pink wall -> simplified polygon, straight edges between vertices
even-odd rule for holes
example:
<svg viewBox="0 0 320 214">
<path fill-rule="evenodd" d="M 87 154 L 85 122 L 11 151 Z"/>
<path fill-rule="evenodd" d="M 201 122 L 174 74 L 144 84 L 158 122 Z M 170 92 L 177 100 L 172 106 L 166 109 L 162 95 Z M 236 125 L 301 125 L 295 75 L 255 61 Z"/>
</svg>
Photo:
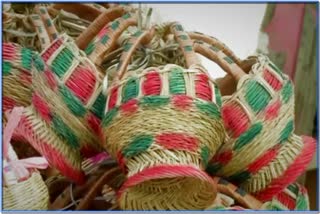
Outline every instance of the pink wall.
<svg viewBox="0 0 320 214">
<path fill-rule="evenodd" d="M 302 31 L 305 5 L 303 4 L 280 4 L 282 3 L 276 5 L 273 18 L 267 27 L 263 30 L 268 34 L 269 38 L 269 48 L 274 51 L 279 52 L 285 52 L 286 56 L 286 61 L 284 66 L 284 70 L 293 80 L 295 75 L 296 63 L 300 44 L 300 40 Z"/>
</svg>

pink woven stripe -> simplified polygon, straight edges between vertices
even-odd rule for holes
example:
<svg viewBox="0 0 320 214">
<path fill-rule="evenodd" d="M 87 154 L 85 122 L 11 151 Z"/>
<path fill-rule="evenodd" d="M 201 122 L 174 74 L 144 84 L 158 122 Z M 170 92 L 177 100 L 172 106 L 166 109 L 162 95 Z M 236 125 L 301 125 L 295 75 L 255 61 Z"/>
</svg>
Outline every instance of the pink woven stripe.
<svg viewBox="0 0 320 214">
<path fill-rule="evenodd" d="M 301 153 L 299 155 L 283 174 L 281 177 L 274 179 L 270 185 L 265 189 L 255 194 L 256 197 L 260 200 L 265 201 L 263 202 L 270 200 L 277 194 L 285 189 L 288 185 L 296 180 L 305 170 L 308 165 L 312 159 L 313 156 L 316 149 L 316 140 L 310 137 L 305 136 L 301 136 L 304 143 L 304 146 Z"/>
<path fill-rule="evenodd" d="M 197 168 L 193 166 L 185 165 L 159 165 L 161 166 L 156 166 L 148 168 L 140 172 L 135 174 L 127 179 L 125 183 L 123 184 L 118 193 L 118 196 L 121 197 L 122 193 L 127 189 L 134 186 L 149 180 L 165 178 L 184 177 L 195 177 L 208 182 L 212 183 L 213 186 L 214 184 L 213 179 L 210 177 L 204 172 Z"/>
<path fill-rule="evenodd" d="M 85 180 L 84 174 L 85 173 L 80 170 L 76 169 L 71 166 L 69 162 L 63 154 L 55 148 L 46 142 L 38 136 L 36 139 L 36 133 L 35 133 L 30 121 L 24 116 L 22 116 L 22 117 L 17 130 L 38 152 L 46 158 L 51 166 L 57 168 L 62 174 L 76 182 L 78 184 L 83 184 Z"/>
<path fill-rule="evenodd" d="M 16 52 L 17 54 L 16 46 L 11 43 L 4 43 L 2 44 L 3 52 L 2 54 L 3 60 L 12 61 L 16 58 Z"/>
</svg>

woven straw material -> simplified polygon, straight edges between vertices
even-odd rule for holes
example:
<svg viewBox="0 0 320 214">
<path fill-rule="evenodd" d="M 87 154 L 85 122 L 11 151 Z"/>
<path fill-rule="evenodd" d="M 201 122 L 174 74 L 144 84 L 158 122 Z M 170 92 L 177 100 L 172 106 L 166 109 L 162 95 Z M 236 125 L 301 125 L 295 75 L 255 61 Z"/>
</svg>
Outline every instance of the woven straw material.
<svg viewBox="0 0 320 214">
<path fill-rule="evenodd" d="M 228 135 L 226 142 L 212 160 L 207 170 L 210 173 L 225 177 L 234 182 L 240 184 L 244 183 L 242 187 L 250 193 L 258 194 L 257 197 L 262 200 L 269 200 L 276 194 L 282 190 L 302 173 L 307 165 L 311 161 L 315 148 L 315 142 L 311 140 L 307 145 L 307 149 L 303 150 L 303 144 L 300 138 L 293 134 L 294 128 L 294 91 L 292 83 L 287 76 L 265 57 L 259 57 L 256 64 L 253 65 L 250 73 L 239 80 L 237 87 L 237 91 L 230 96 L 223 97 L 222 116 Z M 299 165 L 295 169 L 294 174 L 288 175 L 287 170 L 292 170 L 291 164 L 298 160 Z M 304 158 L 298 155 L 304 151 Z"/>
<path fill-rule="evenodd" d="M 108 152 L 118 159 L 119 163 L 128 171 L 128 183 L 123 186 L 131 187 L 132 180 L 146 173 L 146 177 L 138 182 L 134 187 L 122 190 L 120 201 L 120 206 L 125 209 L 201 209 L 211 203 L 214 198 L 212 183 L 208 177 L 201 171 L 216 151 L 225 136 L 221 122 L 219 108 L 215 103 L 217 95 L 212 81 L 204 74 L 196 70 L 187 70 L 175 65 L 169 65 L 162 68 L 150 68 L 136 76 L 130 76 L 112 88 L 107 100 L 108 110 L 103 123 L 106 142 L 105 147 Z M 207 191 L 208 197 L 201 197 L 197 203 L 190 201 L 192 197 L 182 200 L 180 196 L 188 191 L 186 187 L 192 184 L 199 189 L 190 191 L 196 198 L 200 197 L 199 192 Z M 196 87 L 203 83 L 209 90 L 209 94 L 203 95 Z M 148 204 L 136 199 L 136 194 L 148 196 Z M 173 167 L 171 171 L 164 174 L 160 171 L 166 170 L 166 167 Z M 158 186 L 153 195 L 149 190 L 156 187 L 154 185 Z M 169 184 L 173 186 L 169 190 L 165 190 Z M 174 172 L 180 168 L 181 173 Z M 172 198 L 165 203 L 161 201 Z M 156 200 L 149 199 L 156 196 Z M 150 82 L 153 77 L 155 82 Z M 161 195 L 167 191 L 167 195 Z"/>
<path fill-rule="evenodd" d="M 104 26 L 96 36 L 87 46 L 84 51 L 88 56 L 91 61 L 100 66 L 103 60 L 103 56 L 109 52 L 115 49 L 117 40 L 124 30 L 128 28 L 128 26 L 135 26 L 137 23 L 137 17 L 134 15 L 129 14 L 131 13 L 126 13 L 126 14 L 119 18 L 118 18 Z"/>
<path fill-rule="evenodd" d="M 57 39 L 41 54 L 44 61 L 50 69 L 40 73 L 43 80 L 43 84 L 35 83 L 35 89 L 44 99 L 55 113 L 59 115 L 64 121 L 78 137 L 79 142 L 99 151 L 100 147 L 97 143 L 100 139 L 101 131 L 99 127 L 105 103 L 105 99 L 101 92 L 101 77 L 93 64 L 92 64 L 66 35 L 62 35 Z M 47 85 L 51 83 L 52 84 L 50 88 Z"/>
<path fill-rule="evenodd" d="M 3 206 L 4 210 L 47 210 L 48 206 L 49 198 L 48 190 L 39 172 L 34 172 L 27 180 L 20 182 L 16 184 L 5 187 L 3 187 Z"/>
<path fill-rule="evenodd" d="M 35 109 L 31 106 L 25 109 L 21 120 L 17 129 L 18 134 L 22 136 L 42 155 L 46 158 L 52 167 L 56 168 L 65 176 L 78 183 L 82 183 L 84 180 L 84 174 L 81 169 L 81 158 L 78 150 L 69 145 L 65 140 L 61 139 L 43 119 L 37 114 Z"/>
<path fill-rule="evenodd" d="M 305 211 L 310 210 L 308 193 L 305 187 L 298 183 L 294 183 L 289 185 L 286 189 L 279 193 L 269 201 L 264 204 L 264 209 L 269 210 L 296 210 Z"/>
<path fill-rule="evenodd" d="M 27 106 L 30 104 L 31 96 L 32 91 L 30 86 L 32 82 L 30 70 L 31 63 L 33 52 L 30 50 L 13 43 L 3 43 L 3 53 L 2 70 L 3 78 L 2 76 L 3 84 L 3 109 L 4 111 L 12 109 L 15 106 Z"/>
</svg>

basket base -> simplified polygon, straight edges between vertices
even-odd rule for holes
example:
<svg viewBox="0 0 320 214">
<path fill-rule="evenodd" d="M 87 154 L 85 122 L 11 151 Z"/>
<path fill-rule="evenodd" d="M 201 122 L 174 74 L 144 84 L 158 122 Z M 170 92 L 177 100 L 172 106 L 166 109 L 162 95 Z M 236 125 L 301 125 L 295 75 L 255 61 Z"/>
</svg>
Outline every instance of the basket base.
<svg viewBox="0 0 320 214">
<path fill-rule="evenodd" d="M 216 195 L 216 188 L 212 179 L 204 172 L 195 166 L 187 165 L 162 165 L 148 168 L 128 178 L 119 191 L 118 198 L 121 209 L 128 210 L 204 210 L 214 202 Z"/>
</svg>

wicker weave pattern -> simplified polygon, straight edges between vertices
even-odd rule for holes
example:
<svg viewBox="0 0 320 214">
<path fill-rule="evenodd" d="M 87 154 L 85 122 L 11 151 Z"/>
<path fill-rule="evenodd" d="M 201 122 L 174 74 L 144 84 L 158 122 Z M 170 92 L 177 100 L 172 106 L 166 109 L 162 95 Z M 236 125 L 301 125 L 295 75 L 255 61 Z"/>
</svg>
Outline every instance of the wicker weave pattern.
<svg viewBox="0 0 320 214">
<path fill-rule="evenodd" d="M 10 186 L 8 187 L 3 187 L 3 206 L 4 210 L 47 210 L 48 206 L 49 198 L 48 190 L 39 172 L 33 172 L 31 177 L 26 180 Z"/>
<path fill-rule="evenodd" d="M 128 13 L 121 17 L 109 23 L 104 27 L 102 28 L 98 34 L 88 45 L 85 50 L 85 52 L 88 56 L 95 64 L 100 65 L 103 55 L 107 53 L 109 51 L 113 49 L 116 44 L 117 39 L 121 34 L 128 26 L 132 26 L 137 24 L 136 18 L 135 16 Z"/>
<path fill-rule="evenodd" d="M 150 34 L 138 31 L 134 36 L 123 45 L 123 51 L 118 68 L 118 77 L 114 80 L 107 93 L 106 113 L 103 122 L 105 142 L 104 147 L 111 155 L 117 159 L 122 169 L 126 171 L 128 178 L 119 192 L 119 199 L 121 208 L 130 210 L 135 209 L 143 210 L 158 209 L 202 209 L 210 205 L 215 197 L 215 190 L 211 179 L 202 171 L 206 166 L 208 161 L 216 152 L 224 138 L 224 132 L 220 114 L 219 91 L 203 69 L 198 66 L 198 61 L 193 52 L 192 44 L 180 24 L 173 24 L 172 27 L 186 58 L 189 69 L 185 69 L 177 65 L 168 65 L 157 68 L 152 67 L 138 72 L 130 72 L 124 73 L 130 57 L 136 48 L 138 43 L 145 43 L 151 40 L 153 30 L 149 29 Z M 197 198 L 197 201 L 181 197 L 186 194 L 192 194 L 191 198 Z M 148 203 L 143 202 L 142 196 L 148 198 Z M 208 196 L 200 199 L 200 193 Z M 191 185 L 198 188 L 190 190 Z M 173 200 L 168 200 L 169 196 Z"/>
<path fill-rule="evenodd" d="M 32 82 L 31 77 L 30 69 L 33 52 L 30 50 L 13 43 L 3 43 L 3 57 L 2 61 L 3 85 L 3 109 L 4 111 L 12 109 L 15 106 L 27 106 L 30 104 L 30 100 L 32 91 L 30 86 Z"/>
</svg>

